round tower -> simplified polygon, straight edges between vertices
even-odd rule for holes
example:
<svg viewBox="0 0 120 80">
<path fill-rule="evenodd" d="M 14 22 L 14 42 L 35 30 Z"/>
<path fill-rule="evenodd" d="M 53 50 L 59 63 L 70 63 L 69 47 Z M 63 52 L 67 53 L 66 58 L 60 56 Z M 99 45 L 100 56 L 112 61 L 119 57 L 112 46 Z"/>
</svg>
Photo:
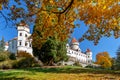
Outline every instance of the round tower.
<svg viewBox="0 0 120 80">
<path fill-rule="evenodd" d="M 90 49 L 87 49 L 86 51 L 86 55 L 87 63 L 90 64 L 92 63 L 92 53 Z"/>
<path fill-rule="evenodd" d="M 71 41 L 71 46 L 70 44 L 71 48 L 72 49 L 78 51 L 80 50 L 79 45 L 79 43 L 74 37 Z"/>
</svg>

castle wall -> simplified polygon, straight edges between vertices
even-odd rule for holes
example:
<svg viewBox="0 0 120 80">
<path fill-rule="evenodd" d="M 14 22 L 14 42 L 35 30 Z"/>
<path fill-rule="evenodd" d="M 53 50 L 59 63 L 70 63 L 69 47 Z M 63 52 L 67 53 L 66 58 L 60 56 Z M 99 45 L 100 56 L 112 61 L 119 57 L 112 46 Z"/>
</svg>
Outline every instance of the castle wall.
<svg viewBox="0 0 120 80">
<path fill-rule="evenodd" d="M 68 43 L 66 47 L 67 49 L 67 54 L 70 58 L 71 57 L 75 59 L 75 61 L 79 61 L 80 63 L 87 64 L 91 64 L 92 60 L 92 52 L 91 51 L 84 53 L 80 52 L 82 51 L 78 49 L 81 49 L 79 47 L 79 43 L 77 42 L 73 42 L 75 43 L 71 43 L 73 44 L 69 46 Z M 77 44 L 76 45 L 76 43 L 77 43 Z M 78 50 L 75 50 L 76 49 Z"/>
<path fill-rule="evenodd" d="M 12 53 L 16 53 L 17 51 L 17 40 L 13 40 L 15 39 L 11 40 L 8 42 L 9 48 L 8 46 L 8 51 Z"/>
<path fill-rule="evenodd" d="M 67 49 L 67 54 L 68 56 L 76 58 L 76 61 L 78 61 L 82 63 L 86 63 L 86 55 L 83 53 L 75 51 L 71 49 Z"/>
</svg>

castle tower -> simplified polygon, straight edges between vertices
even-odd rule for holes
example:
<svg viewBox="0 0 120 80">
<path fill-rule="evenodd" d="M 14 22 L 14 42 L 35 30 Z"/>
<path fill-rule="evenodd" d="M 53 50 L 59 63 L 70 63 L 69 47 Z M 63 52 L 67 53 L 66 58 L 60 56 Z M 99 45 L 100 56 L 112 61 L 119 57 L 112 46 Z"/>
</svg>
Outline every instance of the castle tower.
<svg viewBox="0 0 120 80">
<path fill-rule="evenodd" d="M 72 39 L 70 44 L 71 48 L 72 49 L 76 51 L 81 51 L 79 47 L 79 42 L 74 38 Z"/>
<path fill-rule="evenodd" d="M 17 45 L 17 50 L 20 51 L 25 51 L 31 54 L 32 54 L 32 47 L 31 42 L 33 42 L 29 39 L 27 39 L 31 36 L 29 26 L 24 23 L 21 22 L 18 26 L 17 28 L 18 32 L 18 36 Z"/>
<path fill-rule="evenodd" d="M 86 52 L 86 58 L 87 64 L 91 64 L 92 62 L 92 53 L 90 49 L 87 49 Z"/>
</svg>

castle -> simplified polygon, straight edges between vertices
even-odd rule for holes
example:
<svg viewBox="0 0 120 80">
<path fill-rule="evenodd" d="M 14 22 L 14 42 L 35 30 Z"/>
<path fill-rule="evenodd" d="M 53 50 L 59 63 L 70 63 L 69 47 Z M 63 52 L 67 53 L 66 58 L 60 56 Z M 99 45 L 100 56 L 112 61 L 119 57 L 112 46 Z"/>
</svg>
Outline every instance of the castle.
<svg viewBox="0 0 120 80">
<path fill-rule="evenodd" d="M 17 28 L 18 34 L 18 36 L 7 42 L 9 43 L 6 43 L 5 50 L 7 50 L 12 53 L 16 53 L 20 51 L 24 51 L 30 53 L 32 55 L 33 55 L 32 52 L 33 51 L 32 48 L 32 39 L 30 38 L 31 34 L 30 35 L 30 30 L 29 26 L 23 23 L 20 23 Z M 74 60 L 81 62 L 79 63 L 90 64 L 92 61 L 92 53 L 88 48 L 86 52 L 87 53 L 82 53 L 80 48 L 79 47 L 79 42 L 74 38 L 73 38 L 70 43 L 71 44 L 67 44 L 66 46 L 67 50 L 67 55 L 70 57 L 76 59 Z"/>
</svg>

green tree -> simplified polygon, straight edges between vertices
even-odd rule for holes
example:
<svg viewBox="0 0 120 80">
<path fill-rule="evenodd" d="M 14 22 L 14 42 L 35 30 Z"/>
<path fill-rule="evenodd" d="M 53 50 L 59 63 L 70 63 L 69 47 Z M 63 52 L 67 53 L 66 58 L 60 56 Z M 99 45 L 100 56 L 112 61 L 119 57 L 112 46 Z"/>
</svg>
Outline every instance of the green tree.
<svg viewBox="0 0 120 80">
<path fill-rule="evenodd" d="M 114 70 L 116 69 L 116 58 L 113 57 L 111 61 L 112 63 L 111 69 Z"/>
<path fill-rule="evenodd" d="M 52 65 L 57 62 L 63 60 L 67 60 L 66 49 L 66 42 L 62 42 L 57 40 L 53 37 L 48 38 L 47 40 L 40 49 L 38 48 L 33 47 L 34 55 L 38 57 L 45 65 Z"/>
<path fill-rule="evenodd" d="M 115 69 L 120 70 L 120 47 L 119 47 L 116 53 L 117 53 L 117 56 L 115 60 Z"/>
<path fill-rule="evenodd" d="M 0 51 L 4 51 L 5 47 L 5 43 L 4 38 L 3 36 L 2 39 L 0 42 Z"/>
</svg>

